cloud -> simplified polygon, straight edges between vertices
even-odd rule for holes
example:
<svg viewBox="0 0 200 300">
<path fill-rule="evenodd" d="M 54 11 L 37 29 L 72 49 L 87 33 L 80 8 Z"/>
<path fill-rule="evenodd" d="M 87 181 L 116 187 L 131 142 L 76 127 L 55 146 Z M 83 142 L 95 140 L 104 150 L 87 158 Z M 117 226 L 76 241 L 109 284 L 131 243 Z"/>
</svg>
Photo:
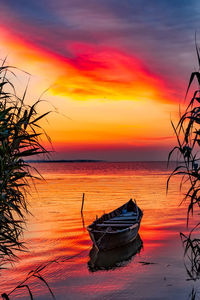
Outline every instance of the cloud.
<svg viewBox="0 0 200 300">
<path fill-rule="evenodd" d="M 194 34 L 199 27 L 200 23 L 199 17 L 200 9 L 200 4 L 198 0 L 185 1 L 175 0 L 164 0 L 160 1 L 154 0 L 100 0 L 89 0 L 85 1 L 81 0 L 73 0 L 68 1 L 62 0 L 55 1 L 51 0 L 36 1 L 30 0 L 28 2 L 24 0 L 11 1 L 1 0 L 0 22 L 15 34 L 38 47 L 48 51 L 64 59 L 68 59 L 80 69 L 88 68 L 92 68 L 93 61 L 88 58 L 84 58 L 85 53 L 76 55 L 75 51 L 71 47 L 72 44 L 88 44 L 95 45 L 100 52 L 103 47 L 112 48 L 138 58 L 148 68 L 149 72 L 162 79 L 171 91 L 172 98 L 181 98 L 184 94 L 183 88 L 190 73 L 195 65 Z"/>
<path fill-rule="evenodd" d="M 149 99 L 166 102 L 172 101 L 173 98 L 162 80 L 150 71 L 138 58 L 112 48 L 106 47 L 96 47 L 93 45 L 77 43 L 72 43 L 69 48 L 73 56 L 67 61 L 63 61 L 63 70 L 62 75 L 58 77 L 52 89 L 53 93 L 58 95 L 69 96 L 74 99 L 86 100 L 87 99 L 99 99 L 122 100 L 131 100 L 138 101 L 142 99 Z"/>
</svg>

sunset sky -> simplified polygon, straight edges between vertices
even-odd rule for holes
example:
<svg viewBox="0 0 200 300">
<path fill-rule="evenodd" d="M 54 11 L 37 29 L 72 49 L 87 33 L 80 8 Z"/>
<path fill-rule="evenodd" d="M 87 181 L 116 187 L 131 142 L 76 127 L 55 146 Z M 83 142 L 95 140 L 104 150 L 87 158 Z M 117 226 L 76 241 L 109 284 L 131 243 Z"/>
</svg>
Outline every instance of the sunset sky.
<svg viewBox="0 0 200 300">
<path fill-rule="evenodd" d="M 197 41 L 200 41 L 200 2 L 196 0 L 89 0 L 28 0 L 0 0 L 0 53 L 2 60 L 6 55 L 8 63 L 17 67 L 31 74 L 27 101 L 34 101 L 48 88 L 43 98 L 49 101 L 42 104 L 41 111 L 54 110 L 43 125 L 52 139 L 55 151 L 53 159 L 99 159 L 116 161 L 137 160 L 166 160 L 169 151 L 176 142 L 169 119 L 176 121 L 180 104 L 184 98 L 190 73 L 197 68 L 197 62 L 195 50 L 195 32 L 197 32 Z M 20 94 L 28 81 L 28 76 L 20 71 L 16 82 Z"/>
</svg>

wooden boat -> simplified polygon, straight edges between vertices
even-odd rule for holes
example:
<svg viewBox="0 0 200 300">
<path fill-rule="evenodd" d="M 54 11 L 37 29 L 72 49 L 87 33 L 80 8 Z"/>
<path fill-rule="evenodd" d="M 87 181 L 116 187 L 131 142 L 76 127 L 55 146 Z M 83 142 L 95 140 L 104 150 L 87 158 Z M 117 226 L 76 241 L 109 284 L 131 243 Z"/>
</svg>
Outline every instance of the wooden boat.
<svg viewBox="0 0 200 300">
<path fill-rule="evenodd" d="M 137 206 L 136 202 L 131 199 L 129 201 L 120 207 L 109 213 L 103 215 L 92 223 L 92 224 L 87 227 L 89 233 L 92 241 L 95 247 L 99 250 L 104 250 L 111 249 L 125 245 L 129 243 L 135 239 L 138 233 L 143 213 L 139 207 Z"/>
<path fill-rule="evenodd" d="M 99 270 L 113 270 L 117 268 L 126 266 L 133 258 L 137 253 L 139 253 L 143 246 L 143 243 L 138 233 L 136 237 L 137 238 L 131 242 L 123 246 L 116 248 L 102 251 L 98 251 L 98 250 L 94 245 L 89 254 L 90 259 L 88 262 L 88 268 L 90 272 L 95 272 Z"/>
</svg>

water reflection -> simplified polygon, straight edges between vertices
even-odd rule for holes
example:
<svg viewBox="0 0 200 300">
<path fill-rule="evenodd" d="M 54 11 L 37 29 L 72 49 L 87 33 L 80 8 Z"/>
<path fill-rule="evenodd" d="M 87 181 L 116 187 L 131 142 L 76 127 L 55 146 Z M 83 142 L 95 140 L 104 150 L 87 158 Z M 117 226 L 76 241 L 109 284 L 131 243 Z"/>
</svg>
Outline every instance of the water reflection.
<svg viewBox="0 0 200 300">
<path fill-rule="evenodd" d="M 81 217 L 83 229 L 85 229 L 85 222 L 83 212 L 81 212 Z"/>
<path fill-rule="evenodd" d="M 130 263 L 132 259 L 136 254 L 140 252 L 143 246 L 143 243 L 141 239 L 139 234 L 138 234 L 135 240 L 132 242 L 122 247 L 120 247 L 113 249 L 105 251 L 98 251 L 96 247 L 94 245 L 89 254 L 90 259 L 88 262 L 88 268 L 90 272 L 94 272 L 100 270 L 110 270 L 125 266 L 129 263 Z"/>
</svg>

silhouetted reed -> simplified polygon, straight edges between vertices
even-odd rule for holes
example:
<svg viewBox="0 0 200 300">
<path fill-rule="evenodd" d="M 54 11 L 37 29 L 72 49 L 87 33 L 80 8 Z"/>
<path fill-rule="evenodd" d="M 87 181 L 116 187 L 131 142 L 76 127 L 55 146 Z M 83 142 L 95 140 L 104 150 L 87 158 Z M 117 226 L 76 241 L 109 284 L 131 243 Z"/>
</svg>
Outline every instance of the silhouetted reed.
<svg viewBox="0 0 200 300">
<path fill-rule="evenodd" d="M 30 287 L 29 281 L 31 280 L 29 279 L 35 278 L 39 280 L 43 283 L 45 284 L 53 299 L 57 299 L 56 298 L 52 290 L 42 274 L 41 273 L 48 267 L 55 263 L 63 263 L 68 261 L 79 256 L 84 253 L 88 251 L 91 247 L 90 245 L 87 249 L 83 250 L 76 254 L 68 257 L 64 256 L 61 256 L 54 260 L 51 260 L 45 263 L 40 265 L 33 270 L 30 271 L 22 282 L 20 283 L 12 290 L 10 292 L 4 293 L 1 295 L 4 300 L 10 300 L 10 295 L 11 295 L 17 290 L 24 288 L 26 288 L 30 297 L 31 300 L 33 300 L 34 299 L 33 292 Z"/>
<path fill-rule="evenodd" d="M 176 135 L 178 145 L 173 148 L 168 157 L 168 162 L 169 162 L 173 153 L 177 152 L 179 159 L 178 165 L 171 174 L 168 179 L 167 184 L 167 189 L 168 191 L 169 182 L 172 176 L 177 175 L 181 175 L 182 177 L 181 185 L 189 182 L 189 187 L 182 201 L 188 201 L 187 220 L 187 225 L 189 220 L 190 215 L 193 215 L 194 209 L 195 206 L 200 207 L 200 169 L 199 162 L 200 158 L 198 150 L 200 145 L 200 89 L 197 89 L 193 94 L 193 96 L 189 103 L 184 113 L 180 115 L 180 117 L 177 127 L 172 123 L 173 128 Z M 191 85 L 195 78 L 197 79 L 198 85 L 200 85 L 200 72 L 198 71 L 192 73 L 190 79 L 186 93 L 186 98 L 190 89 Z M 196 47 L 197 54 L 198 58 L 199 66 L 200 68 L 200 61 L 199 50 L 197 46 Z"/>
<path fill-rule="evenodd" d="M 39 154 L 46 154 L 49 152 L 41 145 L 40 137 L 44 132 L 38 122 L 45 117 L 49 112 L 38 116 L 37 107 L 41 100 L 36 101 L 33 105 L 25 105 L 25 98 L 27 91 L 27 86 L 21 98 L 17 96 L 15 87 L 9 79 L 10 75 L 15 76 L 11 67 L 5 65 L 5 60 L 0 68 L 0 267 L 2 268 L 7 261 L 11 262 L 16 259 L 16 251 L 20 251 L 25 249 L 21 239 L 25 222 L 26 214 L 28 212 L 27 203 L 27 194 L 30 181 L 40 176 L 32 175 L 32 167 L 24 160 Z"/>
</svg>

